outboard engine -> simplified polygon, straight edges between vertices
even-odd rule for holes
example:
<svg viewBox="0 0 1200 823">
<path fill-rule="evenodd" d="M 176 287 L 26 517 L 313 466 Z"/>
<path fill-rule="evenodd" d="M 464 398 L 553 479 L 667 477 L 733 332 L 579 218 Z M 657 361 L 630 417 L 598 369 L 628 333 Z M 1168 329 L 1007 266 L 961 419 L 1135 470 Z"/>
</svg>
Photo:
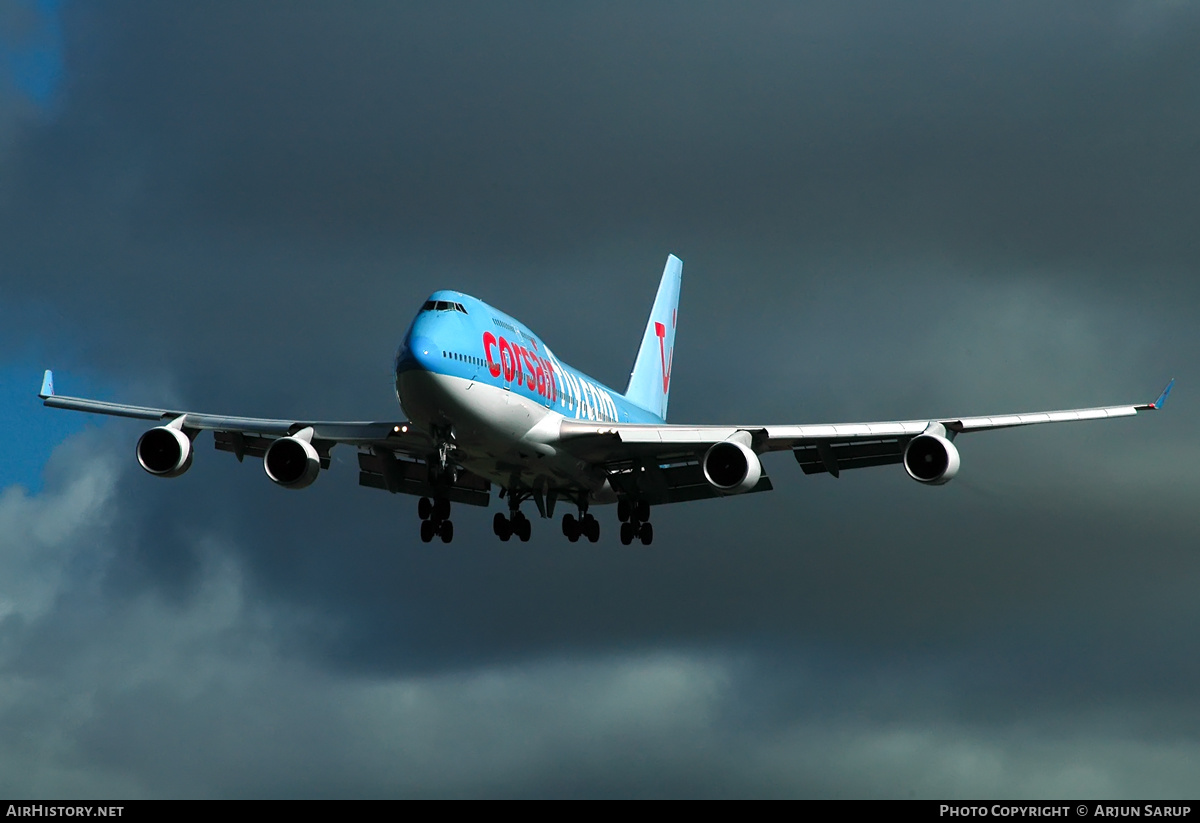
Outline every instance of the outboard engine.
<svg viewBox="0 0 1200 823">
<path fill-rule="evenodd" d="M 921 483 L 932 485 L 945 484 L 955 476 L 960 466 L 959 452 L 950 440 L 938 434 L 926 432 L 913 438 L 906 446 L 903 455 L 903 464 L 909 476 Z"/>
<path fill-rule="evenodd" d="M 715 444 L 708 449 L 702 461 L 703 471 L 706 481 L 723 494 L 736 494 L 751 491 L 758 483 L 762 475 L 762 465 L 757 455 L 750 447 L 750 433 L 742 431 L 721 442 Z"/>
<path fill-rule="evenodd" d="M 277 439 L 268 448 L 264 456 L 264 470 L 271 480 L 282 487 L 292 489 L 302 489 L 312 484 L 318 476 L 320 469 L 320 456 L 311 443 L 312 429 L 307 428 L 294 435 Z"/>
<path fill-rule="evenodd" d="M 193 452 L 190 438 L 180 429 L 169 426 L 161 426 L 149 430 L 140 437 L 136 446 L 137 460 L 144 470 L 153 475 L 163 477 L 176 477 L 187 471 L 192 464 Z"/>
</svg>

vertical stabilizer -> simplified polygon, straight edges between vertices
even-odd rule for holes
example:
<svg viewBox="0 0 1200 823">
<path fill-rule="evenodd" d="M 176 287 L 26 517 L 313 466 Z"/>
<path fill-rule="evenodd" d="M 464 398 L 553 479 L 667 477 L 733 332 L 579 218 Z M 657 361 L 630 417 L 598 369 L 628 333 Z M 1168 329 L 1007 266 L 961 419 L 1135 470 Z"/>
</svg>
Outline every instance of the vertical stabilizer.
<svg viewBox="0 0 1200 823">
<path fill-rule="evenodd" d="M 632 371 L 625 396 L 628 400 L 666 420 L 682 269 L 682 261 L 674 255 L 669 255 L 658 290 Z"/>
</svg>

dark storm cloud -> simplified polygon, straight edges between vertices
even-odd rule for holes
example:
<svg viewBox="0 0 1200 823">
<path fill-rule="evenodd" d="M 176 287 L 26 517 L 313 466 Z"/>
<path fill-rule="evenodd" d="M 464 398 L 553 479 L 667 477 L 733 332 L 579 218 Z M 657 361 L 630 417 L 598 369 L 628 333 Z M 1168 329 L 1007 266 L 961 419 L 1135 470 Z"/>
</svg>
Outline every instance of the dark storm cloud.
<svg viewBox="0 0 1200 823">
<path fill-rule="evenodd" d="M 608 514 L 602 546 L 568 546 L 547 521 L 529 545 L 496 544 L 482 512 L 462 512 L 453 549 L 415 549 L 414 501 L 356 488 L 352 451 L 309 491 L 287 494 L 201 439 L 194 469 L 166 484 L 134 469 L 135 424 L 108 421 L 60 445 L 38 495 L 10 485 L 0 497 L 0 664 L 12 687 L 0 701 L 0 753 L 10 792 L 91 795 L 450 794 L 1173 795 L 1188 790 L 1197 737 L 1196 534 L 1196 438 L 1187 412 L 1194 334 L 1200 13 L 1184 4 L 814 4 L 599 6 L 208 3 L 63 7 L 66 74 L 58 107 L 27 117 L 0 100 L 0 340 L 14 359 L 34 350 L 52 358 L 64 393 L 87 381 L 115 399 L 259 415 L 392 419 L 390 355 L 417 305 L 436 287 L 462 288 L 527 321 L 567 360 L 621 387 L 666 252 L 686 259 L 671 419 L 756 422 L 904 418 L 1148 400 L 1171 373 L 1181 379 L 1170 409 L 1151 418 L 964 437 L 964 472 L 944 489 L 919 488 L 894 470 L 805 479 L 787 454 L 769 460 L 775 493 L 657 510 L 654 551 L 617 551 Z"/>
</svg>

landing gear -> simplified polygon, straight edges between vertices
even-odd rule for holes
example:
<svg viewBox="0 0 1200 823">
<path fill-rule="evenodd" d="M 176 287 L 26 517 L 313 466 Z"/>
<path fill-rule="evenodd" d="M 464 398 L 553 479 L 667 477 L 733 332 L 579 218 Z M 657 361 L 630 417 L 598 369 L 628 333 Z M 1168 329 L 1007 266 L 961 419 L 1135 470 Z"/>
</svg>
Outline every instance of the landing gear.
<svg viewBox="0 0 1200 823">
<path fill-rule="evenodd" d="M 650 509 L 648 502 L 641 500 L 631 500 L 623 499 L 618 502 L 618 518 L 621 522 L 620 537 L 623 545 L 630 545 L 634 539 L 640 539 L 643 545 L 650 545 L 653 540 L 653 526 L 649 523 Z"/>
<path fill-rule="evenodd" d="M 598 521 L 590 513 L 582 512 L 578 518 L 570 514 L 564 515 L 562 523 L 563 534 L 567 537 L 570 542 L 577 542 L 581 536 L 586 536 L 591 543 L 598 542 L 600 530 Z"/>
<path fill-rule="evenodd" d="M 442 497 L 432 501 L 428 498 L 422 497 L 418 503 L 418 514 L 422 521 L 420 529 L 421 540 L 427 543 L 432 541 L 435 536 L 440 536 L 443 543 L 450 543 L 453 538 L 453 523 L 449 520 L 450 512 L 450 501 Z"/>
<path fill-rule="evenodd" d="M 510 521 L 501 513 L 497 512 L 494 516 L 493 523 L 493 532 L 499 537 L 501 541 L 506 542 L 511 538 L 513 531 Z"/>
<path fill-rule="evenodd" d="M 502 541 L 507 542 L 514 534 L 523 542 L 528 542 L 531 535 L 531 523 L 519 510 L 513 509 L 507 519 L 502 513 L 496 513 L 493 520 L 493 531 Z"/>
</svg>

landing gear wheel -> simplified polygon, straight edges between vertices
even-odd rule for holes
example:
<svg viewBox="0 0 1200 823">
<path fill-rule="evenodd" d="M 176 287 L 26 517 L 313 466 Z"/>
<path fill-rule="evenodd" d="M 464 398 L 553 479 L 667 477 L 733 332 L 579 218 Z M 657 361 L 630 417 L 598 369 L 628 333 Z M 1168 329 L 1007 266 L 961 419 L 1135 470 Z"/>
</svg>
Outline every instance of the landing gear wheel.
<svg viewBox="0 0 1200 823">
<path fill-rule="evenodd" d="M 581 527 L 580 522 L 571 514 L 567 514 L 563 516 L 562 527 L 563 533 L 571 543 L 577 542 L 581 534 Z"/>
<path fill-rule="evenodd" d="M 594 543 L 598 542 L 600 531 L 598 522 L 590 513 L 584 515 L 584 519 L 582 525 L 582 533 L 587 536 L 589 542 Z"/>
<path fill-rule="evenodd" d="M 439 532 L 442 542 L 447 544 L 451 542 L 453 538 L 454 529 L 452 521 L 446 520 L 440 524 Z"/>
<path fill-rule="evenodd" d="M 450 500 L 443 498 L 439 498 L 434 502 L 432 510 L 432 517 L 437 520 L 447 520 L 450 515 Z"/>
<path fill-rule="evenodd" d="M 620 526 L 620 540 L 623 545 L 630 545 L 634 538 L 634 530 L 632 524 L 628 522 L 622 522 Z"/>
<path fill-rule="evenodd" d="M 653 526 L 648 522 L 641 524 L 639 536 L 643 545 L 650 545 L 653 540 Z"/>
<path fill-rule="evenodd" d="M 512 527 L 508 519 L 502 514 L 498 512 L 494 515 L 493 524 L 494 533 L 499 537 L 501 541 L 506 542 L 510 539 L 513 533 Z"/>
<path fill-rule="evenodd" d="M 418 515 L 421 520 L 428 520 L 433 510 L 433 503 L 429 498 L 423 497 L 418 501 Z"/>
<path fill-rule="evenodd" d="M 645 523 L 650 520 L 650 505 L 644 500 L 638 500 L 633 507 L 632 519 Z"/>
<path fill-rule="evenodd" d="M 519 537 L 522 542 L 528 542 L 531 535 L 531 522 L 522 515 L 520 515 L 520 519 L 513 523 L 513 532 Z"/>
<path fill-rule="evenodd" d="M 437 524 L 430 520 L 425 520 L 421 522 L 420 531 L 420 535 L 422 542 L 428 543 L 431 542 L 436 532 Z"/>
<path fill-rule="evenodd" d="M 619 499 L 617 510 L 618 520 L 623 523 L 626 522 L 630 519 L 631 511 L 631 505 L 629 500 L 625 499 Z"/>
</svg>

